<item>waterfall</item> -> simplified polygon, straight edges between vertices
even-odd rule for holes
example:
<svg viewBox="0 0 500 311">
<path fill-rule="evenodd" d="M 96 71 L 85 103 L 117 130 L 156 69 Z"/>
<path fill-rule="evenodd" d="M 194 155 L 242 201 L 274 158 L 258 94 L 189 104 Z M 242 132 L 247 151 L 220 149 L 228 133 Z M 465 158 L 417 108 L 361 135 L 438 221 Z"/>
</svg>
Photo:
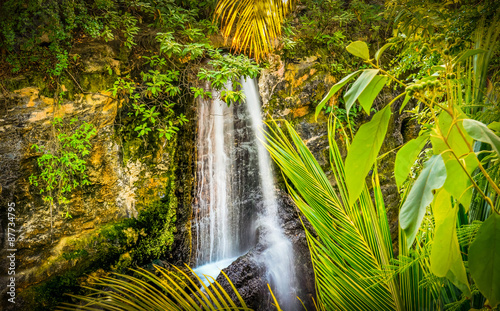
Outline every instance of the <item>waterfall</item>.
<svg viewBox="0 0 500 311">
<path fill-rule="evenodd" d="M 281 228 L 270 156 L 261 141 L 263 140 L 260 98 L 254 79 L 242 79 L 241 84 L 246 98 L 245 103 L 228 106 L 220 99 L 220 93 L 213 91 L 213 99 L 204 99 L 199 101 L 198 148 L 197 175 L 198 180 L 193 227 L 194 236 L 193 240 L 195 271 L 198 275 L 206 274 L 216 277 L 221 269 L 226 267 L 239 256 L 244 254 L 257 244 L 256 232 L 259 231 L 259 241 L 264 247 L 258 258 L 260 264 L 264 266 L 267 272 L 266 279 L 284 310 L 296 310 L 298 305 L 294 293 L 296 288 L 293 261 L 293 252 L 292 245 Z"/>
<path fill-rule="evenodd" d="M 273 173 L 271 160 L 268 152 L 263 144 L 264 140 L 263 127 L 260 98 L 254 79 L 242 79 L 242 87 L 246 97 L 246 102 L 251 121 L 253 132 L 257 141 L 258 162 L 259 168 L 259 174 L 264 204 L 263 210 L 259 212 L 258 225 L 264 230 L 267 247 L 262 254 L 262 261 L 266 266 L 268 281 L 277 297 L 281 307 L 285 310 L 292 310 L 298 307 L 297 300 L 293 294 L 296 287 L 296 281 L 293 263 L 293 250 L 291 242 L 285 235 L 280 225 L 280 220 L 278 216 L 278 204 L 275 192 Z"/>
<path fill-rule="evenodd" d="M 231 183 L 230 179 L 232 167 L 229 146 L 234 144 L 233 106 L 229 107 L 219 99 L 219 93 L 214 93 L 214 100 L 208 99 L 200 99 L 199 110 L 198 139 L 198 182 L 196 199 L 198 200 L 195 218 L 197 256 L 196 261 L 197 266 L 222 260 L 239 255 L 239 235 L 234 231 L 238 229 L 239 217 L 239 211 L 232 206 L 231 195 Z"/>
</svg>

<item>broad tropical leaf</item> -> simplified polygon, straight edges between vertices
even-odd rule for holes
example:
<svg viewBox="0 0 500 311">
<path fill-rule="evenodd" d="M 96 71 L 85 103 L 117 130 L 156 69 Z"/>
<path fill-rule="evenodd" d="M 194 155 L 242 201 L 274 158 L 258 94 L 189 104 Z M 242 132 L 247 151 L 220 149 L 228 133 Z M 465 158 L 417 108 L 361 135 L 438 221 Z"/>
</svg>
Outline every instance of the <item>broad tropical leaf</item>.
<svg viewBox="0 0 500 311">
<path fill-rule="evenodd" d="M 351 205 L 356 201 L 363 190 L 364 186 L 364 180 L 374 163 L 377 157 L 385 137 L 391 115 L 390 107 L 388 104 L 385 108 L 375 114 L 371 121 L 362 125 L 359 129 L 353 140 L 352 144 L 350 148 L 345 162 L 346 178 L 346 185 L 349 190 L 349 204 Z"/>
<path fill-rule="evenodd" d="M 368 60 L 369 58 L 369 51 L 368 47 L 366 43 L 362 41 L 355 41 L 350 44 L 346 47 L 347 51 L 353 55 L 361 58 L 364 60 Z"/>
<path fill-rule="evenodd" d="M 494 307 L 500 303 L 500 215 L 493 211 L 491 216 L 483 223 L 479 230 L 475 239 L 471 245 L 469 251 L 469 266 L 470 272 L 480 291 L 488 299 L 490 307 Z"/>
<path fill-rule="evenodd" d="M 500 138 L 490 129 L 486 125 L 481 122 L 474 120 L 468 119 L 463 120 L 463 125 L 468 134 L 473 138 L 479 141 L 484 142 L 490 144 L 495 151 L 500 157 Z"/>
<path fill-rule="evenodd" d="M 399 189 L 408 176 L 418 156 L 427 142 L 430 134 L 423 134 L 418 137 L 409 141 L 399 150 L 396 156 L 395 163 L 395 179 Z"/>
<path fill-rule="evenodd" d="M 444 111 L 440 113 L 438 120 L 438 127 L 434 129 L 434 132 L 431 136 L 431 141 L 433 146 L 434 154 L 447 154 L 447 157 L 443 156 L 443 159 L 446 163 L 447 159 L 453 157 L 449 151 L 452 150 L 457 155 L 461 156 L 470 152 L 469 146 L 473 144 L 473 139 L 467 134 L 463 126 L 463 120 L 465 116 L 462 112 L 458 111 L 454 113 L 459 116 L 454 121 L 449 114 Z M 463 133 L 466 139 L 465 141 L 462 135 Z"/>
<path fill-rule="evenodd" d="M 458 206 L 453 208 L 450 194 L 443 189 L 435 196 L 433 207 L 433 213 L 435 220 L 435 232 L 431 255 L 430 259 L 431 263 L 432 272 L 439 277 L 446 277 L 464 293 L 469 297 L 471 295 L 468 283 L 466 271 L 463 263 L 457 236 L 456 229 L 457 214 Z"/>
<path fill-rule="evenodd" d="M 426 211 L 426 207 L 433 201 L 433 190 L 442 187 L 446 179 L 446 169 L 442 157 L 439 155 L 434 155 L 425 163 L 422 171 L 410 191 L 410 192 L 401 209 L 399 217 L 401 227 L 405 233 L 406 237 L 406 247 L 410 248 L 414 240 L 418 230 L 421 224 Z"/>
<path fill-rule="evenodd" d="M 431 136 L 431 140 L 435 154 L 440 153 L 446 166 L 447 178 L 444 185 L 445 189 L 467 209 L 470 203 L 472 196 L 472 183 L 469 177 L 478 165 L 475 155 L 470 148 L 473 142 L 473 138 L 466 133 L 464 126 L 464 120 L 465 115 L 460 111 L 456 111 L 458 118 L 454 121 L 448 113 L 442 112 L 438 119 L 438 127 Z M 457 159 L 459 156 L 460 162 Z"/>
<path fill-rule="evenodd" d="M 447 177 L 444 186 L 447 191 L 464 206 L 465 210 L 467 211 L 471 201 L 473 192 L 472 183 L 468 176 L 472 175 L 472 172 L 477 168 L 478 164 L 475 153 L 471 153 L 462 158 L 459 163 L 451 154 L 444 154 L 442 159 L 446 158 L 445 163 L 447 173 Z M 465 167 L 466 171 L 462 168 Z"/>
<path fill-rule="evenodd" d="M 358 98 L 368 87 L 378 74 L 379 70 L 377 69 L 365 69 L 362 73 L 347 92 L 346 92 L 344 96 L 346 109 L 348 115 L 353 105 Z M 373 85 L 370 86 L 373 87 Z M 383 83 L 382 86 L 383 88 Z"/>
<path fill-rule="evenodd" d="M 372 106 L 375 99 L 383 88 L 387 81 L 387 77 L 378 75 L 373 78 L 373 79 L 359 96 L 358 100 L 360 104 L 363 108 L 365 112 L 369 115 Z"/>
</svg>

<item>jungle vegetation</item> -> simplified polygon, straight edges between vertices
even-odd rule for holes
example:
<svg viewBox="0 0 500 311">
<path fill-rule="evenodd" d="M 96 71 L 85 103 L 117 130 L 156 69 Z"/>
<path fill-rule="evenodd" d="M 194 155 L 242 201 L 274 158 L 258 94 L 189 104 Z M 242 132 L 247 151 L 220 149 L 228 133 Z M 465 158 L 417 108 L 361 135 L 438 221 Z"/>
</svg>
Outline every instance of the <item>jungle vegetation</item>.
<svg viewBox="0 0 500 311">
<path fill-rule="evenodd" d="M 280 1 L 267 0 L 215 1 L 142 1 L 94 0 L 27 2 L 8 0 L 2 4 L 1 44 L 3 77 L 36 70 L 40 71 L 47 90 L 60 99 L 67 95 L 60 89 L 61 81 L 78 76 L 79 56 L 71 53 L 72 47 L 86 37 L 117 43 L 129 70 L 119 73 L 110 68 L 110 74 L 114 79 L 113 96 L 125 99 L 129 118 L 122 130 L 144 140 L 169 139 L 179 131 L 178 125 L 187 121 L 172 108 L 184 98 L 210 96 L 198 82 L 206 81 L 218 89 L 242 76 L 255 77 L 275 54 L 285 58 L 301 58 L 313 53 L 321 56 L 323 69 L 339 79 L 317 106 L 316 115 L 328 115 L 329 159 L 335 182 L 333 186 L 290 122 L 269 120 L 266 145 L 287 183 L 287 188 L 300 211 L 312 223 L 316 236 L 308 232 L 307 237 L 316 277 L 318 310 L 497 310 L 500 305 L 500 152 L 499 60 L 500 11 L 497 1 L 436 1 L 430 0 L 344 1 L 324 0 Z M 195 290 L 191 279 L 180 270 L 174 273 L 158 268 L 157 274 L 135 269 L 135 278 L 124 274 L 96 279 L 87 296 L 72 296 L 87 303 L 85 310 L 189 310 L 240 309 L 218 284 L 205 291 Z M 392 114 L 396 110 L 409 112 L 420 127 L 419 135 L 397 150 L 394 175 L 401 199 L 397 253 L 394 253 L 377 167 L 386 155 L 380 152 Z M 229 105 L 245 98 L 241 92 L 224 90 L 223 96 Z M 374 105 L 377 96 L 386 89 L 394 94 L 388 102 Z M 369 123 L 355 124 L 353 110 L 370 116 Z M 231 45 L 217 45 L 215 38 L 220 32 Z M 341 157 L 341 142 L 346 145 L 347 157 Z M 205 58 L 210 58 L 210 68 L 201 64 Z M 224 52 L 232 52 L 229 57 L 222 57 Z M 52 150 L 46 156 L 62 151 Z"/>
</svg>

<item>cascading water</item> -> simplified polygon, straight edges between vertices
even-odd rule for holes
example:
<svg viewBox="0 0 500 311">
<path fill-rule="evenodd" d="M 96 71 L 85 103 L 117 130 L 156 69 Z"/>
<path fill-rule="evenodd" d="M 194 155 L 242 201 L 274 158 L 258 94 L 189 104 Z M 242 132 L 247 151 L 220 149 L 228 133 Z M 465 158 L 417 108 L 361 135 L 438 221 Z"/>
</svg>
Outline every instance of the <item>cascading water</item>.
<svg viewBox="0 0 500 311">
<path fill-rule="evenodd" d="M 293 294 L 296 286 L 293 263 L 293 251 L 291 242 L 287 239 L 280 225 L 278 214 L 278 205 L 275 193 L 272 167 L 269 155 L 265 147 L 259 140 L 263 140 L 261 113 L 259 95 L 254 79 L 241 80 L 247 103 L 228 106 L 219 99 L 219 94 L 214 91 L 213 100 L 199 100 L 198 152 L 198 182 L 193 226 L 194 230 L 195 270 L 199 275 L 206 274 L 216 277 L 222 269 L 226 267 L 240 255 L 245 253 L 256 244 L 256 230 L 260 232 L 259 237 L 264 249 L 259 255 L 258 261 L 267 269 L 267 279 L 284 310 L 298 310 L 298 301 Z"/>
<path fill-rule="evenodd" d="M 231 195 L 231 184 L 230 180 L 232 164 L 229 146 L 234 145 L 233 107 L 229 107 L 219 99 L 219 94 L 214 94 L 214 100 L 201 100 L 199 105 L 198 148 L 198 175 L 196 221 L 196 259 L 197 266 L 216 262 L 240 255 L 239 250 L 239 235 L 234 231 L 238 229 L 239 218 L 239 211 L 232 206 Z"/>
<path fill-rule="evenodd" d="M 260 98 L 254 79 L 242 79 L 242 87 L 246 97 L 246 102 L 251 121 L 253 132 L 257 141 L 257 148 L 259 168 L 259 174 L 263 198 L 264 209 L 259 213 L 258 224 L 264 232 L 264 236 L 267 243 L 267 248 L 263 251 L 261 259 L 266 266 L 268 280 L 277 296 L 281 306 L 284 310 L 295 310 L 298 302 L 293 293 L 296 286 L 296 281 L 293 263 L 293 250 L 291 242 L 285 235 L 280 225 L 280 220 L 278 216 L 278 204 L 275 192 L 273 173 L 270 157 L 263 143 L 265 139 L 262 130 L 263 123 L 262 122 Z"/>
</svg>

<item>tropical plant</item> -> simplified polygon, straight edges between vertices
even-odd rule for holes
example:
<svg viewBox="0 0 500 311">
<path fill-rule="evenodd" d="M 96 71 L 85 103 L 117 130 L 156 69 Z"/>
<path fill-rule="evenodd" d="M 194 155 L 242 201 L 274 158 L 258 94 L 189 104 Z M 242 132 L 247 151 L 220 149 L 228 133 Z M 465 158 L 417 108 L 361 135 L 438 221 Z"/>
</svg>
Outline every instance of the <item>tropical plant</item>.
<svg viewBox="0 0 500 311">
<path fill-rule="evenodd" d="M 456 42 L 449 41 L 437 48 L 441 53 L 442 64 L 432 68 L 430 74 L 415 81 L 404 83 L 380 67 L 379 61 L 382 54 L 392 43 L 385 45 L 371 59 L 367 45 L 359 41 L 350 44 L 347 49 L 350 53 L 361 58 L 374 68 L 353 72 L 336 84 L 317 107 L 317 115 L 329 99 L 356 75 L 360 75 L 344 96 L 347 112 L 357 101 L 368 114 L 375 98 L 386 84 L 393 82 L 406 89 L 372 117 L 371 121 L 361 126 L 350 147 L 345 162 L 345 183 L 348 190 L 348 206 L 353 206 L 364 191 L 364 179 L 375 163 L 387 130 L 391 113 L 391 106 L 397 99 L 405 97 L 400 110 L 404 109 L 410 98 L 415 98 L 425 109 L 428 119 L 418 137 L 404 145 L 397 154 L 395 166 L 395 176 L 398 187 L 402 185 L 424 145 L 430 140 L 432 144 L 432 155 L 427 161 L 411 188 L 402 206 L 399 218 L 403 236 L 404 248 L 410 249 L 423 225 L 423 221 L 430 204 L 435 220 L 435 235 L 430 256 L 431 269 L 434 275 L 447 278 L 467 297 L 471 297 L 470 286 L 456 233 L 456 222 L 460 205 L 467 213 L 474 189 L 487 203 L 492 213 L 469 248 L 469 262 L 470 272 L 479 290 L 488 298 L 488 302 L 493 308 L 500 300 L 499 293 L 492 290 L 498 286 L 498 279 L 492 280 L 486 271 L 494 272 L 494 264 L 488 265 L 478 262 L 478 254 L 492 258 L 498 258 L 495 248 L 488 247 L 484 241 L 496 239 L 499 215 L 497 198 L 500 193 L 498 185 L 485 168 L 483 163 L 477 156 L 473 147 L 474 141 L 490 144 L 494 152 L 489 152 L 491 157 L 498 159 L 500 138 L 483 123 L 470 119 L 460 109 L 475 99 L 465 91 L 468 80 L 460 75 L 463 62 L 488 51 L 482 50 L 466 50 L 450 56 L 450 46 Z M 477 168 L 493 192 L 493 197 L 487 196 L 471 175 Z M 417 241 L 416 246 L 423 241 Z"/>
<path fill-rule="evenodd" d="M 226 274 L 222 272 L 232 288 L 238 300 L 234 303 L 228 292 L 215 280 L 209 276 L 203 276 L 211 281 L 211 286 L 205 285 L 201 279 L 189 268 L 189 272 L 193 274 L 195 281 L 187 274 L 176 266 L 173 271 L 154 265 L 155 273 L 141 268 L 131 269 L 132 275 L 115 273 L 111 276 L 94 277 L 90 282 L 90 286 L 84 286 L 91 293 L 87 296 L 75 295 L 69 295 L 81 303 L 73 304 L 66 303 L 58 308 L 58 310 L 132 310 L 136 311 L 167 310 L 198 310 L 250 310 Z"/>
<path fill-rule="evenodd" d="M 292 10 L 294 0 L 221 0 L 216 5 L 215 15 L 221 22 L 221 31 L 226 40 L 232 36 L 231 47 L 237 52 L 244 52 L 254 56 L 257 61 L 271 52 L 277 46 L 278 40 L 281 35 L 281 26 L 284 21 L 287 14 Z"/>
<path fill-rule="evenodd" d="M 64 218 L 71 218 L 69 211 L 69 204 L 72 193 L 75 189 L 83 187 L 91 184 L 86 173 L 86 169 L 87 162 L 85 158 L 90 154 L 90 150 L 92 146 L 90 140 L 97 132 L 93 124 L 85 122 L 78 122 L 78 118 L 73 118 L 68 122 L 63 121 L 61 117 L 55 117 L 52 122 L 51 134 L 53 137 L 46 146 L 32 145 L 30 149 L 35 149 L 36 152 L 41 154 L 37 159 L 37 164 L 42 173 L 38 174 L 32 174 L 29 178 L 29 183 L 39 189 L 39 193 L 43 195 L 43 199 L 50 207 L 51 228 L 52 228 L 53 212 L 54 207 L 64 207 L 65 211 L 61 213 Z"/>
<path fill-rule="evenodd" d="M 271 125 L 267 135 L 267 148 L 288 181 L 287 188 L 299 209 L 311 224 L 315 232 L 306 231 L 314 269 L 320 310 L 432 310 L 459 300 L 454 286 L 444 278 L 436 278 L 432 273 L 429 259 L 435 228 L 430 215 L 425 218 L 425 230 L 420 231 L 417 238 L 423 242 L 410 249 L 404 247 L 406 242 L 400 229 L 400 253 L 396 260 L 393 254 L 390 232 L 376 165 L 374 167 L 371 181 L 374 196 L 371 198 L 367 183 L 363 180 L 363 190 L 358 200 L 349 204 L 349 189 L 347 184 L 346 168 L 335 139 L 336 135 L 342 135 L 341 141 L 346 143 L 350 153 L 352 149 L 345 131 L 339 134 L 335 127 L 338 121 L 335 116 L 335 121 L 329 123 L 328 131 L 331 171 L 333 172 L 335 188 L 331 184 L 312 154 L 289 123 L 284 121 L 284 131 L 275 123 Z M 357 135 L 365 135 L 370 128 L 361 126 Z"/>
<path fill-rule="evenodd" d="M 459 204 L 468 207 L 470 200 L 473 178 L 457 175 L 469 172 L 460 167 L 448 168 L 445 162 L 456 161 L 464 165 L 481 165 L 473 152 L 465 150 L 457 151 L 453 149 L 463 140 L 471 144 L 473 139 L 489 142 L 495 150 L 500 141 L 485 125 L 477 121 L 462 118 L 436 101 L 431 102 L 444 110 L 420 137 L 411 141 L 400 150 L 396 163 L 396 180 L 400 187 L 430 134 L 434 149 L 416 181 L 406 190 L 400 216 L 400 256 L 396 261 L 393 257 L 387 219 L 379 183 L 376 163 L 391 115 L 390 104 L 374 115 L 371 121 L 361 126 L 350 145 L 345 132 L 343 141 L 347 141 L 348 153 L 344 164 L 334 137 L 335 122 L 329 124 L 329 145 L 331 166 L 337 188 L 336 192 L 305 144 L 289 124 L 285 122 L 286 131 L 273 125 L 267 137 L 267 146 L 273 158 L 289 181 L 288 190 L 299 208 L 316 231 L 318 238 L 307 231 L 307 236 L 315 272 L 319 301 L 324 309 L 357 310 L 415 310 L 441 308 L 445 305 L 460 308 L 471 293 L 460 247 L 469 247 L 468 243 L 459 243 L 457 228 Z M 496 249 L 487 246 L 496 241 L 498 234 L 498 213 L 492 205 L 493 214 L 479 230 L 469 250 L 471 273 L 479 289 L 488 299 L 490 306 L 497 306 L 496 280 L 485 274 L 494 271 L 494 266 L 478 262 L 479 258 L 497 258 Z M 346 102 L 358 100 L 364 109 L 370 109 L 374 98 L 385 84 L 385 78 L 367 68 L 345 95 Z M 358 41 L 347 48 L 371 63 L 366 46 Z M 370 197 L 365 180 L 369 170 L 373 170 L 372 180 L 374 199 Z M 353 76 L 352 74 L 334 86 L 322 104 Z M 468 156 L 475 160 L 474 164 L 467 164 Z M 384 80 L 378 88 L 377 77 Z M 448 153 L 456 154 L 457 159 L 450 158 Z M 487 180 L 490 176 L 482 171 Z M 433 209 L 426 210 L 429 203 Z M 418 92 L 423 98 L 426 93 Z M 494 190 L 496 185 L 489 182 Z"/>
<path fill-rule="evenodd" d="M 394 278 L 388 278 L 389 273 L 386 269 L 393 259 L 391 239 L 386 214 L 376 173 L 374 175 L 375 201 L 372 200 L 366 184 L 362 181 L 362 191 L 358 200 L 350 204 L 350 194 L 346 182 L 345 167 L 335 140 L 335 122 L 329 124 L 330 163 L 337 187 L 333 187 L 312 154 L 289 123 L 285 122 L 286 132 L 274 125 L 267 135 L 267 146 L 271 155 L 289 181 L 288 190 L 300 210 L 309 221 L 317 234 L 317 238 L 310 232 L 305 230 L 315 272 L 318 300 L 324 310 L 403 310 L 404 306 L 398 285 Z M 389 282 L 380 282 L 387 279 Z"/>
</svg>

